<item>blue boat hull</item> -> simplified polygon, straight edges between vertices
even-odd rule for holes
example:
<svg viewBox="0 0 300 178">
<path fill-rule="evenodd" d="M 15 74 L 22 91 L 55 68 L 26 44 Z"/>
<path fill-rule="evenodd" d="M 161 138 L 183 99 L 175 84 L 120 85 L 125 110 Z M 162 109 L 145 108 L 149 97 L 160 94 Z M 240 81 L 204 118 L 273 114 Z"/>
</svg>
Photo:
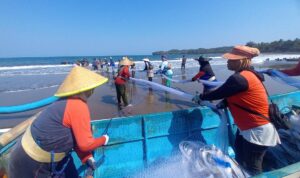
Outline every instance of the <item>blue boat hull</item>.
<svg viewBox="0 0 300 178">
<path fill-rule="evenodd" d="M 102 163 L 95 172 L 95 178 L 127 177 L 150 166 L 166 160 L 179 151 L 179 143 L 183 140 L 187 138 L 194 140 L 200 140 L 208 144 L 215 144 L 217 130 L 220 120 L 218 115 L 208 108 L 199 107 L 189 109 L 169 112 L 140 115 L 103 120 L 98 120 L 91 123 L 95 138 L 100 136 L 109 123 L 109 128 L 108 132 L 111 139 L 108 146 L 97 149 L 94 153 L 96 160 L 102 159 Z M 291 93 L 272 96 L 273 101 L 278 104 L 279 108 L 294 105 L 300 105 L 300 92 L 295 92 Z M 282 169 L 262 174 L 260 177 L 281 177 L 295 172 L 300 171 L 300 163 Z M 232 123 L 231 117 L 229 128 L 229 143 L 233 143 L 236 128 Z M 84 168 L 80 166 L 80 160 L 74 155 L 80 173 L 83 174 Z"/>
<path fill-rule="evenodd" d="M 101 136 L 108 125 L 108 133 L 110 137 L 110 141 L 107 146 L 98 148 L 94 152 L 95 159 L 101 164 L 95 172 L 95 178 L 109 178 L 128 177 L 160 163 L 167 160 L 179 151 L 179 143 L 183 140 L 187 139 L 192 140 L 202 141 L 208 144 L 216 144 L 217 129 L 220 121 L 219 116 L 210 109 L 205 107 L 199 107 L 171 112 L 156 113 L 109 119 L 92 121 L 91 124 L 95 138 Z M 272 100 L 281 108 L 293 105 L 300 105 L 300 91 L 280 95 L 272 96 Z M 264 173 L 256 177 L 282 177 L 300 171 L 300 162 L 274 171 Z M 232 145 L 236 128 L 230 117 L 229 133 L 228 135 L 229 143 Z M 82 166 L 80 161 L 76 154 L 73 154 L 74 161 L 80 175 L 84 175 L 85 166 Z M 1 148 L 1 152 L 0 156 L 9 150 L 12 146 L 14 141 L 4 148 Z"/>
</svg>

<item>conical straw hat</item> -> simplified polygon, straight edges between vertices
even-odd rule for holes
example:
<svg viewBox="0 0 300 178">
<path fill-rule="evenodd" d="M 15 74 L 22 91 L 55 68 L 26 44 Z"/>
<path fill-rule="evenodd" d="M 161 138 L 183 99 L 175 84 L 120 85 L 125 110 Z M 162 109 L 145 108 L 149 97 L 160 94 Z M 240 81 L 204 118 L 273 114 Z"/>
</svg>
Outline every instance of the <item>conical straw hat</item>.
<svg viewBox="0 0 300 178">
<path fill-rule="evenodd" d="M 72 69 L 63 82 L 55 94 L 55 96 L 60 97 L 64 97 L 69 96 L 90 90 L 99 86 L 108 81 L 108 79 L 102 76 L 82 67 L 77 66 Z"/>
<path fill-rule="evenodd" d="M 127 58 L 129 57 L 123 57 L 121 61 L 120 60 L 120 65 L 131 65 L 134 63 Z"/>
</svg>

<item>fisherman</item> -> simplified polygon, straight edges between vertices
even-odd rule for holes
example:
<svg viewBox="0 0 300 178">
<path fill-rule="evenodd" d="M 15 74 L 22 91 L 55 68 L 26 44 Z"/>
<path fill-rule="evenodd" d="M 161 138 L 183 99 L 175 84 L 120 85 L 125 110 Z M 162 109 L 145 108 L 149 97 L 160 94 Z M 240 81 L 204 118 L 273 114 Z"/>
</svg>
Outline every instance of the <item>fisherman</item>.
<svg viewBox="0 0 300 178">
<path fill-rule="evenodd" d="M 99 67 L 98 69 L 99 65 L 99 60 L 96 58 L 95 57 L 92 64 L 93 70 L 94 70 L 98 71 Z"/>
<path fill-rule="evenodd" d="M 113 75 L 114 75 L 115 69 L 115 63 L 113 59 L 112 58 L 111 56 L 110 59 L 110 64 Z"/>
<path fill-rule="evenodd" d="M 37 177 L 41 178 L 56 177 L 79 177 L 77 172 L 70 153 L 74 150 L 84 164 L 88 163 L 87 166 L 95 169 L 95 162 L 91 152 L 99 147 L 108 143 L 109 139 L 108 135 L 104 135 L 95 139 L 91 131 L 90 120 L 90 114 L 87 101 L 93 93 L 94 88 L 98 87 L 108 80 L 102 76 L 84 68 L 76 66 L 70 72 L 55 94 L 60 99 L 46 108 L 28 128 L 20 140 L 18 140 L 11 153 L 9 158 L 8 173 L 10 178 L 30 178 Z"/>
<path fill-rule="evenodd" d="M 184 54 L 182 57 L 181 66 L 181 70 L 185 69 L 186 61 L 187 60 Z"/>
<path fill-rule="evenodd" d="M 131 73 L 132 78 L 135 78 L 136 68 L 134 61 L 130 67 Z"/>
<path fill-rule="evenodd" d="M 165 76 L 169 78 L 166 79 L 166 85 L 167 87 L 171 87 L 171 81 L 173 74 L 172 67 L 173 66 L 169 63 L 166 69 L 166 71 Z"/>
<path fill-rule="evenodd" d="M 145 64 L 144 72 L 145 70 L 147 73 L 148 81 L 152 81 L 153 77 L 154 77 L 154 73 L 153 66 L 150 62 L 151 61 L 147 58 L 144 58 L 143 60 Z"/>
<path fill-rule="evenodd" d="M 198 61 L 200 66 L 199 71 L 192 79 L 192 81 L 195 81 L 200 78 L 201 80 L 212 81 L 210 82 L 217 81 L 215 75 L 209 62 L 212 59 L 208 58 L 204 58 L 203 56 L 201 56 L 197 59 L 194 59 Z M 216 87 L 217 86 L 212 86 L 205 84 L 203 84 L 203 93 L 206 93 L 211 91 L 215 89 Z"/>
<path fill-rule="evenodd" d="M 161 58 L 162 62 L 159 67 L 159 71 L 156 72 L 159 73 L 163 75 L 165 75 L 166 71 L 167 71 L 168 63 L 166 56 L 162 55 Z M 166 85 L 166 80 L 163 76 L 162 78 L 162 84 L 165 85 Z"/>
<path fill-rule="evenodd" d="M 109 72 L 109 67 L 110 65 L 107 59 L 105 57 L 104 60 L 104 64 L 106 68 L 106 72 Z"/>
<path fill-rule="evenodd" d="M 268 147 L 273 147 L 280 143 L 280 139 L 275 128 L 266 117 L 269 118 L 269 110 L 267 94 L 262 82 L 264 80 L 263 75 L 256 72 L 251 65 L 251 59 L 259 55 L 260 51 L 256 48 L 252 48 L 247 46 L 235 46 L 230 53 L 223 54 L 223 58 L 227 59 L 227 65 L 228 69 L 236 72 L 228 78 L 224 84 L 217 89 L 209 93 L 202 93 L 196 100 L 200 98 L 198 102 L 202 100 L 218 100 L 224 98 L 238 128 L 234 147 L 235 149 L 236 159 L 252 176 L 262 172 L 262 162 L 266 151 Z M 246 108 L 254 112 L 259 113 L 265 117 L 262 117 L 252 113 L 241 108 Z"/>
<path fill-rule="evenodd" d="M 117 93 L 118 107 L 121 108 L 121 98 L 122 98 L 124 106 L 125 107 L 129 105 L 127 98 L 126 91 L 126 85 L 127 79 L 128 81 L 130 77 L 129 66 L 130 66 L 134 63 L 127 58 L 129 57 L 123 57 L 121 61 L 119 63 L 120 68 L 116 77 L 115 80 L 116 91 Z"/>
</svg>

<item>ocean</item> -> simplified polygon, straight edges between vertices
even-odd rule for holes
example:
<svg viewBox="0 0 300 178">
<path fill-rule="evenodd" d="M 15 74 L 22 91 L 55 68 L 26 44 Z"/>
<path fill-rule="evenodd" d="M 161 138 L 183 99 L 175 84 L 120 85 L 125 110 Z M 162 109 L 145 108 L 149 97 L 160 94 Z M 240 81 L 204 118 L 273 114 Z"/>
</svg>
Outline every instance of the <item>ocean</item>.
<svg viewBox="0 0 300 178">
<path fill-rule="evenodd" d="M 0 106 L 9 106 L 20 105 L 41 100 L 53 96 L 57 89 L 73 66 L 75 61 L 84 57 L 39 57 L 30 58 L 0 58 Z M 192 102 L 174 95 L 170 95 L 166 93 L 157 91 L 151 91 L 144 87 L 136 85 L 129 81 L 127 94 L 130 103 L 134 106 L 131 112 L 132 115 L 178 110 L 198 106 Z M 105 67 L 100 73 L 109 79 L 109 81 L 96 89 L 93 95 L 88 101 L 92 119 L 102 119 L 106 118 L 121 117 L 117 105 L 115 88 L 111 70 L 107 72 Z M 181 80 L 191 79 L 199 71 L 199 63 L 193 59 L 199 57 L 199 55 L 187 55 L 186 70 L 180 70 L 181 64 L 181 55 L 175 55 L 167 57 L 172 66 L 174 74 L 172 79 Z M 278 58 L 291 58 L 300 57 L 300 54 L 263 54 L 253 59 L 254 67 L 261 68 L 275 64 L 280 66 L 287 63 L 292 66 L 298 62 L 275 61 Z M 44 108 L 19 113 L 9 114 L 0 114 L 0 128 L 11 128 Z M 225 81 L 233 72 L 228 70 L 226 64 L 226 60 L 222 59 L 221 54 L 210 55 L 213 59 L 210 62 L 218 80 Z M 141 60 L 146 57 L 150 59 L 156 71 L 161 62 L 160 56 L 144 55 L 129 56 L 136 64 L 136 78 L 146 79 L 146 73 L 141 71 L 144 67 L 144 62 Z M 279 83 L 266 76 L 266 80 L 265 84 L 270 94 L 284 93 L 296 90 L 295 88 Z M 183 84 L 179 83 L 172 83 L 172 87 L 190 94 L 195 94 L 202 91 L 202 85 L 196 81 Z M 161 83 L 160 75 L 155 75 L 153 82 Z M 115 61 L 119 60 L 122 56 L 112 56 Z M 96 57 L 85 57 L 91 62 Z M 108 58 L 110 56 L 100 56 L 101 59 Z M 67 62 L 72 64 L 60 64 L 63 62 Z M 263 62 L 269 57 L 269 62 Z"/>
<path fill-rule="evenodd" d="M 71 57 L 31 57 L 9 58 L 0 58 L 0 94 L 14 92 L 18 92 L 42 89 L 56 87 L 61 83 L 65 76 L 73 66 L 76 61 L 85 58 L 89 60 L 90 66 L 94 58 L 107 59 L 110 57 L 116 62 L 123 57 L 121 56 L 90 56 L 86 57 L 80 56 L 75 56 Z M 143 58 L 149 58 L 156 70 L 160 63 L 160 56 L 156 55 L 132 55 L 128 57 L 135 61 L 137 71 L 138 70 L 142 70 L 144 66 Z M 268 57 L 270 61 L 275 61 L 276 58 L 291 58 L 300 57 L 300 54 L 263 54 L 253 59 L 253 63 L 258 64 L 263 63 Z M 172 65 L 174 70 L 180 69 L 181 65 L 181 59 L 182 55 L 167 55 L 168 59 Z M 186 55 L 187 59 L 186 69 L 195 69 L 199 67 L 197 61 L 193 60 L 194 58 L 198 58 L 200 55 Z M 213 55 L 205 55 L 214 58 L 211 61 L 212 66 L 217 65 L 226 65 L 226 60 L 222 59 L 221 54 L 215 54 Z M 191 70 L 187 70 L 187 74 L 188 76 Z M 61 64 L 66 63 L 68 64 Z"/>
</svg>

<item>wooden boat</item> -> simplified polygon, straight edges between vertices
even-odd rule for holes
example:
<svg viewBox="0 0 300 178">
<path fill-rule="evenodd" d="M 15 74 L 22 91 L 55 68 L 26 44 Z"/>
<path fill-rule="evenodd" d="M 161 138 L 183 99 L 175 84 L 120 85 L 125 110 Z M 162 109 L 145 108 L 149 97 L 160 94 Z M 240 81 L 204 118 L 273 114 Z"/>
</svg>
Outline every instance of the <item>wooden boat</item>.
<svg viewBox="0 0 300 178">
<path fill-rule="evenodd" d="M 210 109 L 205 107 L 198 107 L 188 109 L 170 112 L 156 113 L 109 119 L 92 121 L 91 123 L 93 131 L 95 137 L 101 136 L 108 127 L 108 133 L 110 137 L 110 141 L 108 145 L 97 149 L 94 153 L 95 158 L 100 165 L 95 172 L 95 178 L 129 177 L 158 163 L 166 160 L 179 150 L 178 146 L 181 141 L 187 138 L 191 140 L 200 140 L 208 144 L 214 144 L 218 125 L 220 121 L 219 116 Z M 300 105 L 300 92 L 294 92 L 290 93 L 272 96 L 272 100 L 281 108 L 293 105 Z M 282 177 L 300 173 L 300 162 L 277 170 L 266 172 L 255 177 Z M 85 167 L 81 165 L 80 161 L 74 153 L 73 156 L 79 174 L 84 175 Z M 231 119 L 228 126 L 231 133 L 229 135 L 229 143 L 232 144 L 234 132 L 237 130 Z"/>
</svg>

